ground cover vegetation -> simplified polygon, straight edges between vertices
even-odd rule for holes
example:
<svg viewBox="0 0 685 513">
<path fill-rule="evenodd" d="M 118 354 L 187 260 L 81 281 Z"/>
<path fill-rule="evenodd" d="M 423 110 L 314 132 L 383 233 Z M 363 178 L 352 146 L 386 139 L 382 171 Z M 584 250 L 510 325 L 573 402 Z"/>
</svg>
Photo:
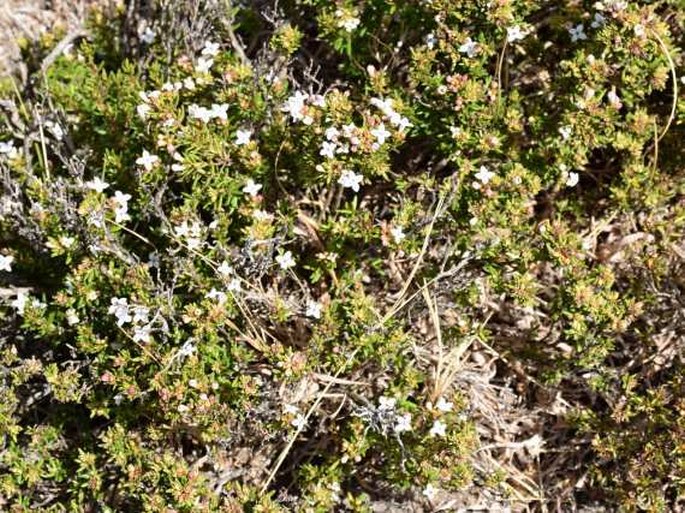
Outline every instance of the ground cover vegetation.
<svg viewBox="0 0 685 513">
<path fill-rule="evenodd" d="M 482 0 L 367 1 L 297 0 L 236 2 L 188 0 L 98 6 L 80 31 L 55 29 L 40 39 L 23 41 L 23 70 L 0 83 L 0 297 L 0 508 L 5 511 L 182 512 L 466 511 L 478 507 L 491 511 L 678 511 L 685 492 L 685 379 L 683 371 L 685 279 L 684 80 L 685 11 L 681 2 Z"/>
</svg>

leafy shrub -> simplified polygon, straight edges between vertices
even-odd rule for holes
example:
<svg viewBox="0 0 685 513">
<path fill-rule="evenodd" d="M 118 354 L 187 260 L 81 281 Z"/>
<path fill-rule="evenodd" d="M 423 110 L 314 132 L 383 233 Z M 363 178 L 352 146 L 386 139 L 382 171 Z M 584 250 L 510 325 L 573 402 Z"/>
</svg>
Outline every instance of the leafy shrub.
<svg viewBox="0 0 685 513">
<path fill-rule="evenodd" d="M 86 35 L 55 56 L 59 33 L 25 47 L 30 82 L 5 86 L 0 154 L 4 185 L 1 229 L 3 278 L 9 292 L 3 306 L 0 495 L 7 510 L 86 511 L 368 511 L 379 501 L 435 507 L 461 491 L 489 487 L 502 503 L 516 504 L 509 475 L 494 478 L 483 465 L 483 420 L 464 386 L 467 355 L 485 347 L 499 357 L 501 384 L 514 376 L 565 399 L 571 410 L 553 414 L 569 423 L 564 436 L 587 448 L 585 489 L 564 501 L 596 500 L 625 509 L 671 510 L 682 502 L 682 347 L 662 344 L 680 335 L 676 313 L 681 306 L 683 197 L 680 139 L 684 112 L 678 90 L 684 18 L 676 2 L 454 2 L 339 2 L 300 0 L 239 6 L 203 5 L 160 6 L 137 20 L 126 10 L 93 12 Z M 540 420 L 539 436 L 554 441 L 549 421 Z M 542 454 L 529 443 L 544 468 L 554 450 Z"/>
</svg>

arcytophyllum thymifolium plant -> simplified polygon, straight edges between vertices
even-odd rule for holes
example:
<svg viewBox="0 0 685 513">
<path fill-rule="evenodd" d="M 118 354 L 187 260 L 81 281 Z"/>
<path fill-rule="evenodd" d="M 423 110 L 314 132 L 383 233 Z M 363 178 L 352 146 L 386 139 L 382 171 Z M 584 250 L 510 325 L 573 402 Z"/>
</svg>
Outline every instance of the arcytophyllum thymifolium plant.
<svg viewBox="0 0 685 513">
<path fill-rule="evenodd" d="M 456 1 L 309 1 L 234 3 L 195 1 L 156 4 L 137 13 L 118 5 L 96 8 L 79 34 L 56 30 L 23 46 L 25 74 L 2 81 L 0 271 L 3 323 L 0 341 L 0 505 L 9 511 L 424 511 L 484 507 L 490 511 L 595 507 L 633 511 L 673 511 L 683 506 L 682 298 L 683 284 L 683 68 L 684 14 L 677 1 L 627 2 Z"/>
</svg>

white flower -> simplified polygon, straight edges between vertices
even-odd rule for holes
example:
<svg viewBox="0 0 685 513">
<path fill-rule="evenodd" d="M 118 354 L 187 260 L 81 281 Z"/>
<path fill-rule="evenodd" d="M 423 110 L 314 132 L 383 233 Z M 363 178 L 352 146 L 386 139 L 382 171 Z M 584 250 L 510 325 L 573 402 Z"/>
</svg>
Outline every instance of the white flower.
<svg viewBox="0 0 685 513">
<path fill-rule="evenodd" d="M 217 55 L 219 51 L 219 44 L 215 43 L 210 40 L 206 40 L 203 48 L 200 55 L 213 57 Z"/>
<path fill-rule="evenodd" d="M 86 188 L 93 190 L 100 193 L 109 187 L 109 183 L 104 182 L 101 178 L 97 177 L 92 180 L 85 183 Z"/>
<path fill-rule="evenodd" d="M 306 106 L 305 102 L 308 98 L 308 95 L 300 91 L 297 91 L 288 98 L 282 109 L 283 111 L 288 113 L 294 121 L 304 121 L 305 119 Z"/>
<path fill-rule="evenodd" d="M 227 261 L 223 261 L 219 266 L 217 269 L 218 273 L 222 275 L 223 276 L 228 276 L 232 274 L 233 274 L 234 270 L 233 270 L 232 266 L 229 265 Z"/>
<path fill-rule="evenodd" d="M 18 154 L 18 150 L 14 146 L 14 141 L 11 140 L 6 142 L 0 142 L 0 154 L 6 154 L 10 158 L 15 158 Z"/>
<path fill-rule="evenodd" d="M 291 422 L 292 426 L 300 430 L 304 428 L 306 425 L 306 418 L 301 414 L 297 414 L 293 420 Z"/>
<path fill-rule="evenodd" d="M 606 19 L 601 13 L 597 12 L 594 14 L 594 18 L 591 23 L 591 27 L 594 28 L 598 28 L 604 25 L 606 21 Z"/>
<path fill-rule="evenodd" d="M 150 28 L 151 27 L 146 27 L 144 30 L 139 33 L 140 40 L 144 43 L 148 45 L 153 43 L 156 37 L 155 31 Z"/>
<path fill-rule="evenodd" d="M 394 111 L 389 117 L 389 121 L 401 132 L 407 128 L 412 126 L 409 120 L 405 117 Z"/>
<path fill-rule="evenodd" d="M 439 420 L 436 420 L 433 425 L 429 432 L 429 435 L 435 437 L 435 436 L 444 437 L 446 433 L 446 424 Z"/>
<path fill-rule="evenodd" d="M 24 311 L 29 299 L 28 295 L 27 295 L 22 292 L 18 292 L 15 300 L 11 304 L 12 307 L 15 308 L 20 315 L 23 315 Z"/>
<path fill-rule="evenodd" d="M 226 287 L 229 292 L 239 292 L 242 290 L 242 286 L 241 282 L 239 278 L 232 278 Z"/>
<path fill-rule="evenodd" d="M 378 409 L 382 411 L 391 411 L 395 409 L 396 403 L 396 399 L 389 397 L 381 396 L 379 399 L 379 404 Z"/>
<path fill-rule="evenodd" d="M 406 236 L 403 227 L 400 225 L 398 225 L 393 227 L 390 231 L 393 238 L 393 241 L 397 244 L 401 243 L 401 242 Z"/>
<path fill-rule="evenodd" d="M 145 170 L 150 171 L 153 167 L 160 159 L 154 154 L 150 154 L 147 150 L 143 150 L 142 156 L 137 159 L 136 162 L 139 166 L 144 166 Z"/>
<path fill-rule="evenodd" d="M 257 183 L 252 179 L 248 179 L 247 184 L 243 187 L 242 191 L 247 194 L 253 197 L 256 197 L 261 189 L 262 189 L 262 185 Z"/>
<path fill-rule="evenodd" d="M 65 248 L 71 248 L 76 241 L 77 240 L 73 237 L 67 236 L 60 236 L 59 241 L 60 245 Z"/>
<path fill-rule="evenodd" d="M 333 142 L 323 141 L 319 154 L 329 159 L 334 158 L 336 149 L 336 144 Z"/>
<path fill-rule="evenodd" d="M 255 209 L 252 214 L 252 215 L 255 220 L 259 222 L 268 221 L 272 219 L 273 215 L 263 210 L 259 209 Z"/>
<path fill-rule="evenodd" d="M 339 22 L 339 27 L 344 28 L 348 32 L 352 32 L 358 27 L 360 23 L 360 19 L 355 17 L 349 17 Z"/>
<path fill-rule="evenodd" d="M 566 186 L 569 187 L 573 187 L 577 185 L 579 181 L 579 174 L 576 172 L 570 172 L 566 181 Z"/>
<path fill-rule="evenodd" d="M 427 499 L 432 501 L 435 497 L 438 490 L 431 484 L 427 484 L 422 493 Z"/>
<path fill-rule="evenodd" d="M 115 221 L 118 223 L 122 223 L 131 219 L 128 213 L 128 202 L 131 198 L 131 194 L 125 194 L 117 190 L 112 200 L 115 204 Z"/>
<path fill-rule="evenodd" d="M 374 137 L 379 145 L 383 145 L 387 139 L 391 136 L 391 133 L 388 131 L 383 123 L 381 123 L 375 128 L 370 131 L 370 132 Z"/>
<path fill-rule="evenodd" d="M 283 409 L 284 413 L 287 414 L 292 415 L 296 415 L 299 413 L 299 409 L 297 406 L 290 404 L 286 404 Z"/>
<path fill-rule="evenodd" d="M 343 188 L 351 188 L 354 192 L 358 192 L 360 189 L 360 185 L 363 179 L 363 174 L 357 174 L 350 170 L 343 170 L 343 171 L 338 181 L 339 184 L 343 186 Z"/>
<path fill-rule="evenodd" d="M 148 113 L 152 110 L 150 105 L 146 103 L 141 103 L 143 104 L 139 104 L 136 108 L 138 116 L 143 120 L 147 119 Z"/>
<path fill-rule="evenodd" d="M 117 319 L 117 325 L 120 327 L 129 322 L 131 322 L 132 318 L 129 312 L 129 307 L 127 298 L 111 298 L 111 303 L 107 313 L 114 315 Z"/>
<path fill-rule="evenodd" d="M 238 129 L 236 135 L 235 144 L 239 146 L 246 145 L 250 143 L 253 131 L 249 129 Z"/>
<path fill-rule="evenodd" d="M 396 433 L 400 433 L 412 430 L 411 421 L 412 417 L 410 413 L 405 413 L 405 414 L 397 417 L 395 427 L 394 425 L 394 430 Z"/>
<path fill-rule="evenodd" d="M 225 293 L 214 288 L 212 288 L 205 296 L 207 299 L 216 300 L 219 305 L 223 304 L 227 300 L 227 296 Z"/>
<path fill-rule="evenodd" d="M 584 31 L 584 24 L 578 24 L 577 26 L 569 28 L 568 30 L 571 37 L 572 42 L 576 42 L 580 40 L 586 40 L 587 37 Z"/>
<path fill-rule="evenodd" d="M 524 39 L 527 33 L 523 31 L 519 25 L 512 26 L 507 29 L 507 43 L 512 43 Z"/>
<path fill-rule="evenodd" d="M 54 136 L 56 140 L 61 141 L 64 136 L 64 131 L 59 124 L 49 120 L 45 121 L 45 126 L 50 133 Z"/>
<path fill-rule="evenodd" d="M 321 303 L 316 301 L 310 300 L 307 303 L 306 308 L 305 315 L 310 318 L 319 319 L 321 318 L 322 307 Z"/>
<path fill-rule="evenodd" d="M 72 326 L 77 324 L 80 322 L 80 318 L 78 316 L 75 310 L 70 308 L 66 312 L 66 320 L 69 326 Z"/>
<path fill-rule="evenodd" d="M 317 95 L 311 95 L 309 99 L 312 105 L 313 105 L 320 108 L 324 108 L 326 105 L 326 101 L 324 96 L 319 94 L 315 94 Z"/>
<path fill-rule="evenodd" d="M 214 62 L 214 60 L 210 58 L 206 59 L 204 57 L 200 57 L 198 60 L 196 67 L 196 70 L 201 73 L 208 73 L 212 66 Z"/>
<path fill-rule="evenodd" d="M 196 104 L 191 104 L 188 109 L 188 112 L 191 118 L 198 119 L 202 121 L 202 122 L 206 124 L 212 119 L 213 115 L 212 111 L 204 107 L 199 106 Z"/>
<path fill-rule="evenodd" d="M 636 24 L 633 28 L 634 34 L 638 37 L 642 38 L 644 37 L 646 33 L 645 28 L 642 24 Z"/>
<path fill-rule="evenodd" d="M 465 53 L 470 59 L 476 56 L 478 52 L 478 43 L 474 42 L 469 36 L 464 43 L 458 49 L 460 53 Z"/>
<path fill-rule="evenodd" d="M 11 255 L 0 255 L 0 271 L 12 272 L 11 266 L 15 258 Z"/>
<path fill-rule="evenodd" d="M 178 355 L 181 357 L 187 357 L 191 355 L 195 352 L 196 352 L 196 348 L 192 340 L 187 340 L 179 350 Z"/>
<path fill-rule="evenodd" d="M 216 119 L 217 118 L 226 121 L 227 119 L 227 112 L 229 105 L 224 103 L 225 104 L 212 104 L 210 111 L 209 109 L 209 114 L 212 118 Z"/>
<path fill-rule="evenodd" d="M 133 307 L 133 317 L 132 322 L 135 324 L 144 324 L 148 323 L 149 317 L 149 308 L 140 305 Z"/>
<path fill-rule="evenodd" d="M 195 89 L 195 83 L 193 79 L 189 77 L 188 77 L 184 79 L 182 83 L 183 85 L 186 89 L 191 91 Z"/>
<path fill-rule="evenodd" d="M 496 175 L 495 173 L 490 171 L 484 166 L 480 166 L 479 171 L 474 176 L 484 185 L 489 183 Z"/>
<path fill-rule="evenodd" d="M 563 140 L 568 140 L 570 137 L 572 133 L 572 128 L 569 126 L 563 126 L 565 127 L 560 127 L 558 130 L 559 134 L 561 135 Z"/>
<path fill-rule="evenodd" d="M 291 251 L 286 251 L 285 253 L 278 255 L 275 259 L 281 268 L 281 269 L 286 270 L 295 266 L 296 264 Z"/>
<path fill-rule="evenodd" d="M 340 132 L 337 128 L 333 127 L 328 127 L 325 132 L 325 136 L 328 141 L 337 141 L 338 138 L 340 134 Z"/>
<path fill-rule="evenodd" d="M 453 407 L 453 403 L 446 400 L 442 397 L 440 397 L 436 403 L 436 407 L 439 411 L 444 412 L 448 412 L 452 411 Z"/>
<path fill-rule="evenodd" d="M 150 324 L 142 326 L 137 326 L 134 328 L 133 337 L 134 342 L 150 343 L 151 328 Z"/>
</svg>

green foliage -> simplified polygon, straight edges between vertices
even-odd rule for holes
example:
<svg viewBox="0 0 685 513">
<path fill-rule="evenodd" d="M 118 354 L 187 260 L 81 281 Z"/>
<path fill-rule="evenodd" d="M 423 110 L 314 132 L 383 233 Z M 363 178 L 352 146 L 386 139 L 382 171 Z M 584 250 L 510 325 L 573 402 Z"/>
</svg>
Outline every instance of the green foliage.
<svg viewBox="0 0 685 513">
<path fill-rule="evenodd" d="M 89 35 L 15 92 L 6 87 L 0 153 L 4 184 L 0 222 L 0 277 L 13 293 L 0 306 L 7 322 L 0 339 L 0 503 L 10 511 L 370 511 L 373 500 L 413 496 L 426 508 L 437 505 L 435 492 L 453 494 L 479 483 L 496 490 L 508 480 L 501 469 L 487 475 L 477 463 L 480 443 L 474 401 L 465 391 L 465 350 L 481 346 L 519 363 L 539 386 L 575 389 L 604 402 L 574 399 L 573 429 L 592 443 L 588 487 L 610 506 L 663 512 L 675 508 L 684 492 L 682 364 L 647 358 L 673 330 L 673 312 L 682 288 L 683 181 L 682 150 L 683 103 L 678 96 L 684 18 L 676 2 L 573 2 L 420 2 L 292 0 L 266 15 L 250 7 L 232 7 L 211 20 L 211 39 L 197 42 L 191 26 L 185 47 L 171 47 L 179 34 L 127 34 L 129 14 L 93 12 Z M 24 50 L 36 70 L 60 37 L 54 34 Z"/>
</svg>

